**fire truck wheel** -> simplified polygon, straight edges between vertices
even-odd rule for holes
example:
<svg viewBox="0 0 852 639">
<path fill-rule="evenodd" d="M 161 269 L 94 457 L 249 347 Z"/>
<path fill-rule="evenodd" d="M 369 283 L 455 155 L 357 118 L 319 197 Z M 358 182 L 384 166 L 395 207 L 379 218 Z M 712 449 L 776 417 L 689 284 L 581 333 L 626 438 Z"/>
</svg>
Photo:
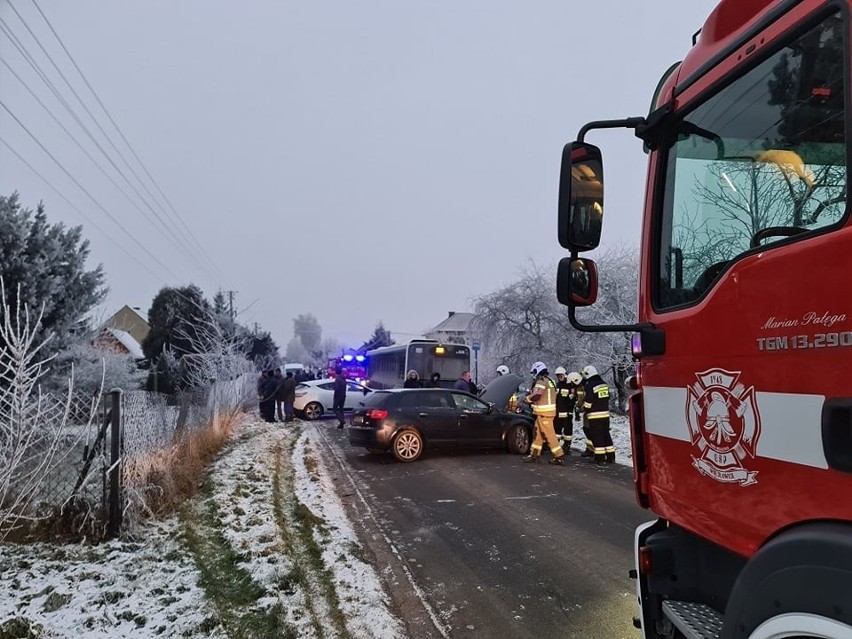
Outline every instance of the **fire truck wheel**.
<svg viewBox="0 0 852 639">
<path fill-rule="evenodd" d="M 823 522 L 802 525 L 779 535 L 770 541 L 751 558 L 738 576 L 727 605 L 722 639 L 774 639 L 784 637 L 833 637 L 852 636 L 852 612 L 847 604 L 852 598 L 852 527 L 844 523 Z M 833 626 L 836 630 L 825 635 L 818 630 Z M 843 632 L 837 633 L 836 627 L 843 628 Z"/>
<path fill-rule="evenodd" d="M 506 439 L 507 447 L 510 453 L 523 455 L 528 453 L 530 447 L 531 441 L 530 433 L 527 427 L 522 424 L 516 424 L 509 429 Z"/>
</svg>

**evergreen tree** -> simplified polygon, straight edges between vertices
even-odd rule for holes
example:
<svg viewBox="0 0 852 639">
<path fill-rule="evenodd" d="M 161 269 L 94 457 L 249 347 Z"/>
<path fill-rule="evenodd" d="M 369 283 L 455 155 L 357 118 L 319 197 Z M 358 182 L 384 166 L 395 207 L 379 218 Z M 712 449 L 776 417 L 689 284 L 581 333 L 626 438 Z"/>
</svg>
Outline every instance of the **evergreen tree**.
<svg viewBox="0 0 852 639">
<path fill-rule="evenodd" d="M 390 332 L 384 327 L 382 322 L 380 321 L 376 327 L 372 335 L 358 350 L 365 352 L 380 347 L 393 345 L 395 343 L 391 336 Z"/>
<path fill-rule="evenodd" d="M 38 341 L 51 332 L 54 336 L 47 346 L 49 353 L 57 352 L 70 342 L 74 334 L 84 330 L 86 316 L 105 296 L 103 268 L 100 264 L 93 270 L 86 270 L 85 263 L 89 255 L 89 242 L 82 238 L 82 226 L 67 228 L 61 223 L 51 225 L 48 221 L 43 203 L 39 203 L 35 213 L 21 207 L 17 192 L 9 196 L 0 196 L 0 272 L 5 288 L 3 303 L 15 310 L 20 292 L 22 307 L 25 303 L 33 314 L 44 308 Z"/>
<path fill-rule="evenodd" d="M 321 342 L 322 336 L 322 330 L 315 316 L 309 313 L 303 315 L 299 315 L 293 320 L 294 324 L 294 335 L 301 343 L 309 354 L 314 353 L 318 348 Z"/>
<path fill-rule="evenodd" d="M 201 341 L 197 333 L 199 328 L 206 325 L 211 320 L 212 310 L 199 287 L 190 285 L 179 288 L 164 287 L 155 297 L 148 313 L 148 321 L 151 328 L 142 345 L 145 356 L 153 361 L 163 352 L 171 351 L 177 359 L 186 354 L 199 353 Z"/>
</svg>

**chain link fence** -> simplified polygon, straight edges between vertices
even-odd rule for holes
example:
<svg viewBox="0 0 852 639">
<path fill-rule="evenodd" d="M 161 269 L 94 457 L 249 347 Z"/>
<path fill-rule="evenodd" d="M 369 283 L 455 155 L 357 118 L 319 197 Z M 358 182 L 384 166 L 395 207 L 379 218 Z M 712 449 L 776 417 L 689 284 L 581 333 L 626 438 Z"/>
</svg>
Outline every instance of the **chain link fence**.
<svg viewBox="0 0 852 639">
<path fill-rule="evenodd" d="M 117 389 L 98 397 L 73 395 L 69 398 L 42 398 L 37 418 L 48 428 L 57 428 L 57 434 L 52 451 L 46 449 L 51 440 L 39 439 L 25 453 L 27 463 L 19 463 L 7 489 L 5 502 L 0 504 L 0 538 L 17 529 L 39 529 L 42 533 L 61 534 L 94 538 L 118 534 L 124 521 L 140 518 L 151 512 L 152 485 L 157 483 L 155 475 L 164 458 L 174 457 L 178 440 L 216 426 L 220 419 L 238 413 L 255 395 L 253 375 L 243 375 L 235 380 L 213 382 L 205 388 L 182 392 L 173 396 L 138 390 L 123 392 Z M 30 498 L 25 501 L 16 500 L 14 495 L 23 493 L 25 487 L 29 489 Z M 45 455 L 52 455 L 51 463 L 44 467 Z M 11 463 L 1 458 L 0 463 Z"/>
</svg>

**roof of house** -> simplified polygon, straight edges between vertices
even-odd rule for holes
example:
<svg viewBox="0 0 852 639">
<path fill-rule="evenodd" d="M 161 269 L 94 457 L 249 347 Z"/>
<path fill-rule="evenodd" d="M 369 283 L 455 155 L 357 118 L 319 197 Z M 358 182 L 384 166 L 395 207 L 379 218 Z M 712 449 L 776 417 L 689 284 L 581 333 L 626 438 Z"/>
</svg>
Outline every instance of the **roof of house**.
<svg viewBox="0 0 852 639">
<path fill-rule="evenodd" d="M 109 328 L 104 329 L 120 343 L 125 347 L 130 355 L 137 359 L 145 358 L 140 344 L 127 332 L 119 329 Z"/>
<path fill-rule="evenodd" d="M 428 333 L 445 332 L 463 332 L 469 330 L 471 322 L 475 316 L 473 313 L 450 311 L 447 318 L 429 330 Z"/>
</svg>

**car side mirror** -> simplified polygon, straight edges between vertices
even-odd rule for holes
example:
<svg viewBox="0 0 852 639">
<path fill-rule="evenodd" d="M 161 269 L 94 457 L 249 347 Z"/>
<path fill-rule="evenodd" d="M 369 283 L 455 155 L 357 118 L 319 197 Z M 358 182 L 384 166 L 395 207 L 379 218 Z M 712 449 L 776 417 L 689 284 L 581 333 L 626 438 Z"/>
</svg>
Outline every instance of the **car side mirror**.
<svg viewBox="0 0 852 639">
<path fill-rule="evenodd" d="M 495 407 L 494 403 L 488 403 L 486 413 L 489 414 L 493 412 Z"/>
<path fill-rule="evenodd" d="M 365 397 L 368 393 L 369 392 L 368 389 L 364 388 L 363 387 L 362 392 Z"/>
</svg>

